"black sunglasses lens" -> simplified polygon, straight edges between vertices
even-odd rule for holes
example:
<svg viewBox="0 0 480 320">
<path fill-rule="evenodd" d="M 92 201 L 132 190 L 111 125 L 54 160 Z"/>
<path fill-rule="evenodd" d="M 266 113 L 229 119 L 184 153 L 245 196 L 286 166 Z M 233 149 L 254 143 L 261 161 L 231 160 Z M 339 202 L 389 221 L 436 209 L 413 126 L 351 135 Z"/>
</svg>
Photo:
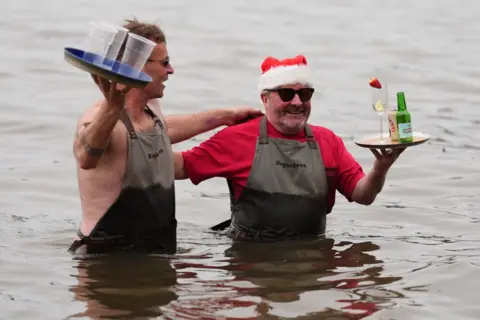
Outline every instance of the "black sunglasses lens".
<svg viewBox="0 0 480 320">
<path fill-rule="evenodd" d="M 288 88 L 280 88 L 282 89 L 277 89 L 279 96 L 283 102 L 288 102 L 294 99 L 296 92 L 302 102 L 306 102 L 310 100 L 313 94 L 314 90 L 313 88 L 303 88 L 296 91 L 294 89 Z"/>
<path fill-rule="evenodd" d="M 294 98 L 295 94 L 295 90 L 288 88 L 283 88 L 277 90 L 279 96 L 283 102 L 288 102 L 292 100 Z"/>
<path fill-rule="evenodd" d="M 301 101 L 304 102 L 306 102 L 310 100 L 314 92 L 314 89 L 312 88 L 303 88 L 297 91 L 297 92 Z"/>
</svg>

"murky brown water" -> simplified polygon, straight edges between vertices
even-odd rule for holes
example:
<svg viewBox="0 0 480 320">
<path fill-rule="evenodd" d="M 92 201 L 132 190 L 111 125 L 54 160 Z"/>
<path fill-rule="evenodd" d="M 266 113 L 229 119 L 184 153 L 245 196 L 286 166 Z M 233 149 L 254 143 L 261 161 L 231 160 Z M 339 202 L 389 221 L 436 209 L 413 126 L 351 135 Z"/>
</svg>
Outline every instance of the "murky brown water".
<svg viewBox="0 0 480 320">
<path fill-rule="evenodd" d="M 478 141 L 480 90 L 480 6 L 474 2 L 458 1 L 276 1 L 212 2 L 176 1 L 166 5 L 158 1 L 126 2 L 56 1 L 47 2 L 22 0 L 1 2 L 0 103 L 0 317 L 4 319 L 117 319 L 175 318 L 180 319 L 480 319 L 480 236 L 479 232 L 480 186 L 480 145 Z M 282 57 L 305 53 L 315 71 L 317 85 L 311 122 L 327 126 L 345 138 L 346 145 L 368 171 L 374 159 L 369 151 L 355 146 L 353 138 L 377 132 L 378 120 L 370 106 L 368 78 L 381 72 L 388 77 L 392 98 L 396 91 L 405 90 L 415 129 L 433 135 L 430 143 L 406 151 L 391 170 L 384 191 L 370 208 L 348 203 L 340 197 L 328 221 L 328 240 L 319 242 L 237 245 L 206 230 L 229 215 L 226 181 L 212 180 L 193 187 L 187 180 L 177 183 L 180 255 L 172 258 L 159 257 L 73 258 L 65 252 L 80 220 L 80 211 L 71 146 L 75 121 L 85 107 L 100 96 L 87 75 L 63 61 L 63 46 L 79 42 L 86 21 L 101 19 L 116 23 L 133 15 L 151 21 L 157 20 L 164 27 L 176 73 L 167 84 L 163 107 L 167 114 L 193 112 L 221 106 L 246 104 L 260 107 L 256 86 L 260 63 L 267 54 Z M 189 148 L 212 134 L 208 133 L 174 147 L 178 150 Z"/>
</svg>

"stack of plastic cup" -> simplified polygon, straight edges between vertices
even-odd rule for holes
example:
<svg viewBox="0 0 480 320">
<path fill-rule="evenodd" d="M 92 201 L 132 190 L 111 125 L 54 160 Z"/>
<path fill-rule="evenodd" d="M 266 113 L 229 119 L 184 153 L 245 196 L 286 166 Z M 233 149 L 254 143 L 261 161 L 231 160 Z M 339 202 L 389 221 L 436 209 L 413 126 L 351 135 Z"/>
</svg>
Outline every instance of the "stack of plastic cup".
<svg viewBox="0 0 480 320">
<path fill-rule="evenodd" d="M 111 65 L 117 60 L 120 49 L 129 31 L 129 30 L 123 27 L 102 22 L 102 25 L 109 27 L 109 28 L 117 30 L 117 32 L 114 38 L 105 55 L 110 61 L 106 62 L 106 64 Z"/>
<path fill-rule="evenodd" d="M 84 52 L 84 59 L 85 59 L 95 64 L 103 65 L 106 55 L 113 43 L 116 36 L 118 32 L 116 29 L 99 22 L 89 22 L 89 31 L 83 47 Z"/>
<path fill-rule="evenodd" d="M 124 52 L 121 61 L 122 64 L 128 65 L 137 70 L 131 75 L 135 77 L 139 75 L 151 53 L 156 45 L 156 43 L 150 40 L 133 33 L 128 33 Z M 120 73 L 122 70 L 120 66 Z"/>
</svg>

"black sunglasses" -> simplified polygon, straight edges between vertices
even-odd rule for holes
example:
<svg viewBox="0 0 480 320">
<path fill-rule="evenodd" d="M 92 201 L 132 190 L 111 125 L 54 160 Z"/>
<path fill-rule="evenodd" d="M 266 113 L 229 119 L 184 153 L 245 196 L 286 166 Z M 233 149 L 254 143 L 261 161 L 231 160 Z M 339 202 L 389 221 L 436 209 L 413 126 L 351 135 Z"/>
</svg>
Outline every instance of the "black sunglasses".
<svg viewBox="0 0 480 320">
<path fill-rule="evenodd" d="M 297 93 L 299 97 L 302 102 L 306 102 L 310 100 L 314 92 L 314 88 L 302 88 L 298 90 L 295 90 L 291 88 L 276 88 L 278 89 L 274 89 L 266 90 L 272 92 L 277 92 L 280 98 L 283 102 L 288 102 L 292 100 L 295 96 Z"/>
<path fill-rule="evenodd" d="M 162 60 L 148 59 L 147 62 L 159 62 L 162 66 L 167 67 L 170 63 L 170 57 L 168 57 Z"/>
</svg>

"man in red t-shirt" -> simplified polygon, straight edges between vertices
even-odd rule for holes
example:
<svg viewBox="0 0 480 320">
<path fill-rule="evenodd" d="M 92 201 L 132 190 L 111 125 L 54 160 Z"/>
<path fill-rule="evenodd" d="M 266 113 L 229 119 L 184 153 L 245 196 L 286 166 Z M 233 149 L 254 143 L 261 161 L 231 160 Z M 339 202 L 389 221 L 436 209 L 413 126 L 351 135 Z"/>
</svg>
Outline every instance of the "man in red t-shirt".
<svg viewBox="0 0 480 320">
<path fill-rule="evenodd" d="M 333 209 L 336 189 L 349 201 L 367 205 L 371 204 L 382 189 L 386 173 L 403 149 L 389 152 L 372 150 L 376 158 L 372 171 L 366 175 L 359 164 L 347 150 L 341 138 L 327 128 L 307 124 L 311 108 L 311 98 L 314 92 L 306 57 L 300 55 L 280 61 L 271 57 L 266 58 L 262 65 L 259 87 L 260 95 L 265 108 L 265 117 L 257 118 L 242 124 L 226 128 L 191 150 L 175 154 L 176 179 L 188 178 L 196 185 L 209 178 L 222 177 L 227 179 L 231 197 L 231 219 L 213 228 L 218 229 L 228 228 L 228 235 L 235 239 L 246 240 L 268 240 L 323 235 L 326 227 L 326 215 Z"/>
</svg>

